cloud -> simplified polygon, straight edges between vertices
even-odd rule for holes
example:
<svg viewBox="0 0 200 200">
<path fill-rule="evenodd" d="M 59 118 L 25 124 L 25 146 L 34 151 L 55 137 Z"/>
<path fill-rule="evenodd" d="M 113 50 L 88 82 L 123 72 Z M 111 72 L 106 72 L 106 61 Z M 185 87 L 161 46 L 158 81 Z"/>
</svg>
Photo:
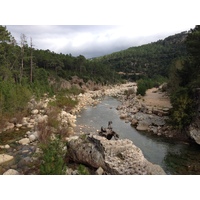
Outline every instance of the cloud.
<svg viewBox="0 0 200 200">
<path fill-rule="evenodd" d="M 174 26 L 173 24 L 169 26 L 162 24 L 159 26 L 151 24 L 143 25 L 141 24 L 139 25 L 114 26 L 110 25 L 44 25 L 11 25 L 7 26 L 7 28 L 15 38 L 19 44 L 20 40 L 20 36 L 22 33 L 26 35 L 28 43 L 31 36 L 36 49 L 48 49 L 57 53 L 71 54 L 74 56 L 83 55 L 87 58 L 95 57 L 105 55 L 114 52 L 122 50 L 134 46 L 138 46 L 147 43 L 156 41 L 160 39 L 163 39 L 168 36 L 176 33 L 194 28 L 194 25 Z"/>
</svg>

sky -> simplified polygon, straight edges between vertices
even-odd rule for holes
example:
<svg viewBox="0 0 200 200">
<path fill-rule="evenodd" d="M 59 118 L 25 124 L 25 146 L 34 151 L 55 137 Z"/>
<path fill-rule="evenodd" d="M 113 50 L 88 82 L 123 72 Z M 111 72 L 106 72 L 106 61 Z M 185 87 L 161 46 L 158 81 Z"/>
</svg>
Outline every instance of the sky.
<svg viewBox="0 0 200 200">
<path fill-rule="evenodd" d="M 74 56 L 82 55 L 88 58 L 96 57 L 108 54 L 125 49 L 133 46 L 137 46 L 148 43 L 153 42 L 171 35 L 185 31 L 189 30 L 195 26 L 191 23 L 184 25 L 179 25 L 175 26 L 172 24 L 161 26 L 156 26 L 152 24 L 150 28 L 148 26 L 128 25 L 85 25 L 18 25 L 7 25 L 8 30 L 20 44 L 20 35 L 25 34 L 28 43 L 30 44 L 30 36 L 33 42 L 34 48 L 39 49 L 48 49 L 57 53 L 70 54 Z"/>
<path fill-rule="evenodd" d="M 23 0 L 14 1 L 9 0 L 1 3 L 1 6 L 9 9 L 1 9 L 0 16 L 0 24 L 8 26 L 7 28 L 19 43 L 21 34 L 25 34 L 29 44 L 31 36 L 35 48 L 53 51 L 57 53 L 70 54 L 74 56 L 82 55 L 88 58 L 96 57 L 108 54 L 135 46 L 157 41 L 166 37 L 183 31 L 187 31 L 195 27 L 195 24 L 198 24 L 199 14 L 199 4 L 198 0 L 125 0 L 72 0 L 74 1 L 64 0 L 51 1 L 43 0 L 41 1 L 35 0 L 33 4 Z"/>
</svg>

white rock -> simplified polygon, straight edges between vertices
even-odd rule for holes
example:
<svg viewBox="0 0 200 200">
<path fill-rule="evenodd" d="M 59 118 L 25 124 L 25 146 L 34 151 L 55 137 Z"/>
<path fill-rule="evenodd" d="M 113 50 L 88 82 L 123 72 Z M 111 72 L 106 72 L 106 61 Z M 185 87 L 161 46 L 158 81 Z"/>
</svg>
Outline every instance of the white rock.
<svg viewBox="0 0 200 200">
<path fill-rule="evenodd" d="M 27 126 L 27 128 L 33 128 L 35 126 L 32 124 L 28 123 Z"/>
<path fill-rule="evenodd" d="M 3 175 L 20 175 L 19 172 L 13 169 L 11 169 L 7 170 L 4 174 L 3 172 Z"/>
<path fill-rule="evenodd" d="M 68 141 L 68 142 L 72 140 L 76 140 L 80 137 L 76 136 L 72 136 L 67 138 L 66 137 L 66 141 Z"/>
<path fill-rule="evenodd" d="M 95 171 L 96 175 L 103 175 L 104 171 L 100 166 L 96 171 L 96 173 Z"/>
<path fill-rule="evenodd" d="M 34 131 L 33 134 L 37 139 L 39 136 L 38 131 Z"/>
<path fill-rule="evenodd" d="M 22 126 L 22 124 L 16 124 L 17 129 L 18 128 L 21 128 Z"/>
<path fill-rule="evenodd" d="M 39 113 L 40 112 L 36 109 L 35 109 L 31 111 L 31 114 L 35 115 Z"/>
<path fill-rule="evenodd" d="M 37 139 L 35 135 L 33 134 L 32 133 L 29 137 L 30 142 L 32 142 L 36 140 Z"/>
<path fill-rule="evenodd" d="M 0 164 L 3 164 L 12 160 L 13 160 L 14 157 L 6 154 L 0 154 Z"/>
<path fill-rule="evenodd" d="M 9 149 L 10 147 L 7 143 L 4 147 L 5 149 Z"/>
<path fill-rule="evenodd" d="M 29 138 L 24 138 L 20 140 L 19 139 L 19 144 L 26 145 L 30 143 L 30 142 Z"/>
<path fill-rule="evenodd" d="M 31 135 L 31 131 L 27 131 L 26 133 L 28 136 Z"/>
</svg>

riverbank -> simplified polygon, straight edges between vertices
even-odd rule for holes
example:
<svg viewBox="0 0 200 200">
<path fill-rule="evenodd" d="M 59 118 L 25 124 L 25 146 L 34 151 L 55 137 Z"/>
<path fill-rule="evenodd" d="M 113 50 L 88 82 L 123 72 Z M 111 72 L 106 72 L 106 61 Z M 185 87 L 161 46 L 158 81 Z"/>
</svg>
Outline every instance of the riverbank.
<svg viewBox="0 0 200 200">
<path fill-rule="evenodd" d="M 81 135 L 85 133 L 81 131 L 76 132 L 76 120 L 79 115 L 80 111 L 89 105 L 94 106 L 98 105 L 102 97 L 107 96 L 111 96 L 116 97 L 121 100 L 122 104 L 118 109 L 121 118 L 125 120 L 125 122 L 133 125 L 134 120 L 137 120 L 137 124 L 136 129 L 142 131 L 149 131 L 156 129 L 156 135 L 162 135 L 162 129 L 165 124 L 164 120 L 166 116 L 164 115 L 168 109 L 166 107 L 161 109 L 156 109 L 155 110 L 156 106 L 152 107 L 155 109 L 149 109 L 149 105 L 145 105 L 145 100 L 141 97 L 135 95 L 136 91 L 136 83 L 126 83 L 126 84 L 111 86 L 106 86 L 102 87 L 98 90 L 92 91 L 88 90 L 83 93 L 81 93 L 77 96 L 73 96 L 69 97 L 79 102 L 74 108 L 69 111 L 65 111 L 64 109 L 59 113 L 53 113 L 58 116 L 60 123 L 67 131 L 66 141 L 70 135 Z M 17 163 L 6 165 L 1 169 L 2 173 L 6 173 L 6 170 L 12 169 L 16 170 L 21 174 L 35 174 L 39 173 L 37 168 L 38 164 L 37 158 L 34 156 L 41 151 L 38 146 L 39 129 L 38 131 L 37 126 L 38 122 L 44 122 L 48 120 L 50 116 L 50 114 L 48 105 L 50 101 L 55 101 L 56 97 L 50 99 L 45 96 L 43 100 L 40 100 L 40 102 L 36 102 L 33 100 L 29 103 L 31 115 L 23 118 L 22 123 L 14 124 L 14 122 L 12 126 L 15 131 L 21 130 L 25 127 L 29 128 L 29 130 L 24 132 L 24 137 L 18 138 L 14 146 L 12 142 L 12 144 L 6 144 L 1 145 L 1 152 L 3 163 L 6 156 L 13 156 L 11 160 L 18 160 Z M 147 130 L 143 130 L 146 125 Z M 146 101 L 150 100 L 147 97 Z M 157 94 L 161 95 L 160 93 Z"/>
<path fill-rule="evenodd" d="M 44 139 L 43 137 L 48 131 L 49 126 L 53 126 L 57 124 L 57 120 L 59 123 L 59 131 L 66 134 L 66 139 L 71 135 L 75 134 L 74 130 L 76 126 L 76 119 L 78 114 L 85 106 L 90 105 L 94 106 L 98 104 L 99 100 L 102 96 L 109 95 L 116 96 L 123 93 L 131 84 L 124 84 L 126 85 L 109 86 L 101 87 L 101 89 L 91 91 L 86 89 L 85 93 L 80 93 L 78 96 L 74 95 L 69 95 L 65 98 L 69 98 L 73 101 L 78 101 L 78 104 L 74 108 L 69 111 L 65 110 L 65 105 L 61 110 L 54 108 L 51 105 L 49 108 L 49 104 L 56 101 L 56 97 L 49 98 L 46 94 L 45 96 L 37 102 L 33 97 L 28 104 L 28 115 L 22 117 L 21 121 L 14 118 L 9 120 L 5 125 L 5 128 L 2 129 L 0 135 L 0 173 L 11 174 L 38 174 L 39 163 L 36 156 L 40 153 L 40 149 L 38 145 L 39 140 Z M 55 128 L 53 127 L 52 131 L 54 132 Z M 16 170 L 17 172 L 13 171 Z"/>
<path fill-rule="evenodd" d="M 121 119 L 124 119 L 126 123 L 129 123 L 139 131 L 145 132 L 161 137 L 172 138 L 179 141 L 188 142 L 188 143 L 193 142 L 190 138 L 174 129 L 168 125 L 167 121 L 169 118 L 169 112 L 172 107 L 170 101 L 170 99 L 166 92 L 162 91 L 162 85 L 158 88 L 152 88 L 147 90 L 145 96 L 139 96 L 141 95 L 136 96 L 135 94 L 123 95 L 119 100 L 123 103 L 117 108 Z"/>
</svg>

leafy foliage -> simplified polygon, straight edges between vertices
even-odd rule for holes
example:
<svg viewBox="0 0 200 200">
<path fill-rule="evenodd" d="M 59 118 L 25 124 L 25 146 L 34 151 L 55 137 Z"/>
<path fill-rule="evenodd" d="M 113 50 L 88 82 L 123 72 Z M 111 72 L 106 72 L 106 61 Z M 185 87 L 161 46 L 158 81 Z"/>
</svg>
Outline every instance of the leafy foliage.
<svg viewBox="0 0 200 200">
<path fill-rule="evenodd" d="M 58 137 L 53 140 L 45 144 L 42 144 L 41 147 L 43 153 L 41 158 L 40 173 L 42 175 L 64 175 L 66 170 L 66 165 L 64 161 L 64 158 L 66 153 L 64 149 L 64 144 Z"/>
<path fill-rule="evenodd" d="M 173 108 L 172 108 L 170 117 L 170 121 L 174 127 L 183 130 L 187 128 L 199 115 L 198 110 L 199 104 L 199 100 L 196 93 L 197 89 L 200 88 L 200 53 L 199 55 L 200 49 L 200 27 L 199 25 L 192 29 L 189 33 L 186 42 L 187 49 L 188 55 L 182 62 L 181 67 L 177 67 L 173 70 L 175 75 L 170 77 L 170 82 L 174 84 L 171 87 L 171 100 Z"/>
<path fill-rule="evenodd" d="M 194 104 L 193 100 L 189 94 L 189 90 L 188 92 L 186 88 L 179 88 L 179 90 L 177 90 L 171 98 L 171 101 L 173 108 L 171 112 L 170 123 L 175 128 L 176 128 L 180 130 L 184 130 L 187 126 L 189 126 L 193 119 L 195 115 L 195 111 Z"/>
<path fill-rule="evenodd" d="M 32 41 L 29 48 L 26 36 L 22 34 L 21 37 L 20 46 L 18 46 L 15 40 L 7 30 L 5 26 L 0 26 L 0 107 L 0 117 L 10 112 L 14 113 L 22 110 L 32 95 L 39 97 L 45 93 L 49 93 L 51 95 L 55 94 L 61 90 L 58 83 L 60 79 L 70 80 L 72 76 L 76 75 L 77 76 L 85 81 L 92 80 L 98 83 L 106 84 L 119 82 L 120 78 L 119 75 L 108 66 L 96 61 L 88 60 L 83 56 L 73 57 L 72 55 L 58 54 L 49 50 L 38 50 L 31 47 L 33 46 Z M 59 104 L 69 103 L 69 107 L 74 103 L 68 99 L 65 99 L 60 96 L 57 102 Z M 71 90 L 61 92 L 78 94 L 81 91 L 76 88 L 72 88 Z M 51 80 L 55 80 L 52 83 Z"/>
<path fill-rule="evenodd" d="M 139 94 L 143 96 L 146 94 L 146 90 L 154 87 L 157 87 L 163 83 L 166 82 L 167 79 L 162 77 L 163 76 L 156 76 L 152 79 L 148 78 L 145 79 L 141 79 L 137 81 L 137 87 L 138 85 L 137 91 L 137 95 Z"/>
<path fill-rule="evenodd" d="M 78 168 L 78 171 L 79 175 L 89 175 L 90 174 L 88 170 L 84 165 L 80 164 Z"/>
</svg>

